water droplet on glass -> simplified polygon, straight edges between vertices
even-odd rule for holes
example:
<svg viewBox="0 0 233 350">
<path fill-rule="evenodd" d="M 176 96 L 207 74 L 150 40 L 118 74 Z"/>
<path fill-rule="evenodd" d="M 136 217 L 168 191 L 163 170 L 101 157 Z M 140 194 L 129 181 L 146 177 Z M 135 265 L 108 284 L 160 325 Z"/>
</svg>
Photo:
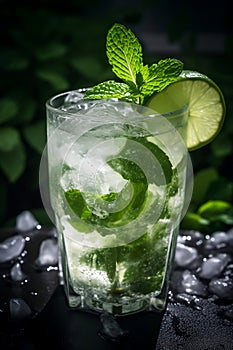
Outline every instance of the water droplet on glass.
<svg viewBox="0 0 233 350">
<path fill-rule="evenodd" d="M 23 250 L 25 245 L 25 240 L 22 236 L 18 235 L 15 235 L 4 240 L 0 245 L 0 263 L 7 262 L 19 256 Z"/>
</svg>

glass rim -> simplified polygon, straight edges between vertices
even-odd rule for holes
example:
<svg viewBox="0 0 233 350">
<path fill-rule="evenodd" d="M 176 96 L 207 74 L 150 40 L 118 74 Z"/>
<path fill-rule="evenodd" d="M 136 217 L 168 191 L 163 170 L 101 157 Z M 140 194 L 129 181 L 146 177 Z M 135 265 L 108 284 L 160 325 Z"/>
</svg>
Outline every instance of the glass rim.
<svg viewBox="0 0 233 350">
<path fill-rule="evenodd" d="M 141 105 L 134 103 L 116 99 L 112 98 L 114 99 L 85 100 L 86 102 L 91 101 L 105 101 L 117 103 L 119 102 L 122 103 L 129 103 L 138 107 L 139 109 L 141 107 L 152 111 L 152 113 L 145 117 L 152 117 L 159 116 L 168 118 L 170 120 L 174 118 L 175 119 L 178 115 L 182 114 L 188 110 L 188 105 L 187 103 L 182 105 L 182 107 L 175 109 L 173 109 L 167 112 L 159 112 L 151 108 L 144 105 Z M 46 109 L 52 112 L 59 113 L 60 116 L 65 115 L 63 116 L 72 115 L 72 116 L 76 113 L 58 109 L 61 104 L 57 106 L 53 105 L 53 104 L 56 100 L 60 99 L 64 102 L 66 96 L 67 96 L 72 93 L 83 93 L 88 90 L 92 88 L 90 87 L 88 88 L 82 88 L 71 90 L 65 91 L 57 94 L 47 99 L 45 105 L 46 105 Z M 80 101 L 82 100 L 81 98 Z"/>
</svg>

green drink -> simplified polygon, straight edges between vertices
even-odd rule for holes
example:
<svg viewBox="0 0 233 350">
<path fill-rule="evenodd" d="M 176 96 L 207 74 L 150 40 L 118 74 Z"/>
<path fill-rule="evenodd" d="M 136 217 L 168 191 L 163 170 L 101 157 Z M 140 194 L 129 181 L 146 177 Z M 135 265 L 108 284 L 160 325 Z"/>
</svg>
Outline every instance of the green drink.
<svg viewBox="0 0 233 350">
<path fill-rule="evenodd" d="M 153 308 L 160 310 L 165 306 L 169 277 L 177 232 L 184 208 L 187 164 L 188 156 L 186 146 L 178 131 L 167 119 L 171 119 L 173 123 L 187 121 L 187 106 L 163 116 L 145 107 L 124 102 L 107 100 L 95 101 L 82 100 L 80 93 L 75 91 L 52 98 L 47 104 L 48 118 L 48 152 L 51 202 L 55 214 L 61 249 L 66 292 L 70 306 L 87 308 L 98 311 L 106 311 L 117 314 L 123 314 Z"/>
</svg>

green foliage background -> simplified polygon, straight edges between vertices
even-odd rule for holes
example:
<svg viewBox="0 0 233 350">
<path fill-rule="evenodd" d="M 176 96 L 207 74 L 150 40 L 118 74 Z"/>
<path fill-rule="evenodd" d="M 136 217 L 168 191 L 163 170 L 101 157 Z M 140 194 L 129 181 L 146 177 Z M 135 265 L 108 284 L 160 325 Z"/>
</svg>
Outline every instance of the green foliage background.
<svg viewBox="0 0 233 350">
<path fill-rule="evenodd" d="M 140 26 L 145 10 L 154 10 L 155 21 L 163 6 L 165 10 L 170 1 L 135 1 L 134 5 L 121 1 L 110 4 L 106 1 L 69 1 L 61 4 L 39 0 L 36 4 L 28 1 L 22 1 L 16 3 L 1 1 L 0 40 L 1 44 L 0 57 L 0 226 L 11 225 L 13 218 L 23 210 L 32 210 L 40 221 L 46 220 L 43 214 L 43 206 L 40 199 L 38 174 L 41 155 L 46 143 L 45 118 L 45 102 L 51 96 L 60 92 L 93 85 L 113 77 L 105 55 L 105 40 L 107 31 L 113 23 L 117 22 L 130 26 L 140 39 Z M 225 50 L 217 54 L 201 54 L 196 49 L 198 34 L 198 25 L 193 29 L 188 26 L 192 16 L 190 10 L 184 7 L 184 12 L 169 14 L 169 21 L 165 27 L 171 43 L 180 43 L 181 50 L 175 57 L 185 62 L 185 69 L 197 70 L 210 76 L 221 88 L 226 98 L 227 112 L 226 119 L 222 132 L 210 145 L 191 153 L 195 176 L 194 192 L 190 210 L 195 212 L 200 205 L 209 200 L 221 200 L 232 202 L 232 191 L 233 115 L 233 71 L 232 67 L 233 57 L 233 44 L 232 33 L 226 35 Z M 158 52 L 156 57 L 145 50 L 145 59 L 148 63 L 166 57 L 154 48 Z M 229 29 L 230 24 L 226 20 L 224 28 L 219 28 L 224 31 Z"/>
</svg>

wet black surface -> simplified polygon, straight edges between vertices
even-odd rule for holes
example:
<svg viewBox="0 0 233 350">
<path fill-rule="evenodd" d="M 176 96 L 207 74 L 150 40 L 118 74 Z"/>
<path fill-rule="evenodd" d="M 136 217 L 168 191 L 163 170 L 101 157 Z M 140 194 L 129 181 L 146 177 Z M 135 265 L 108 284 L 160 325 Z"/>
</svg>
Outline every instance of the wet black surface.
<svg viewBox="0 0 233 350">
<path fill-rule="evenodd" d="M 11 230 L 0 232 L 0 243 L 2 250 L 7 238 L 20 235 L 24 240 L 24 244 L 20 247 L 20 253 L 9 260 L 0 264 L 0 349 L 27 350 L 33 350 L 51 348 L 50 342 L 52 341 L 53 349 L 61 350 L 85 350 L 94 349 L 107 350 L 115 349 L 128 350 L 138 348 L 158 350 L 233 350 L 233 229 L 226 232 L 218 232 L 208 235 L 193 231 L 180 232 L 174 269 L 172 275 L 171 283 L 167 307 L 164 313 L 144 312 L 128 316 L 114 318 L 107 314 L 97 315 L 79 311 L 70 310 L 67 306 L 62 286 L 59 286 L 59 272 L 57 260 L 45 254 L 45 259 L 38 259 L 42 242 L 47 241 L 56 254 L 56 237 L 54 229 L 41 228 L 38 224 L 35 228 L 24 231 Z M 12 276 L 12 266 L 16 272 Z"/>
</svg>

